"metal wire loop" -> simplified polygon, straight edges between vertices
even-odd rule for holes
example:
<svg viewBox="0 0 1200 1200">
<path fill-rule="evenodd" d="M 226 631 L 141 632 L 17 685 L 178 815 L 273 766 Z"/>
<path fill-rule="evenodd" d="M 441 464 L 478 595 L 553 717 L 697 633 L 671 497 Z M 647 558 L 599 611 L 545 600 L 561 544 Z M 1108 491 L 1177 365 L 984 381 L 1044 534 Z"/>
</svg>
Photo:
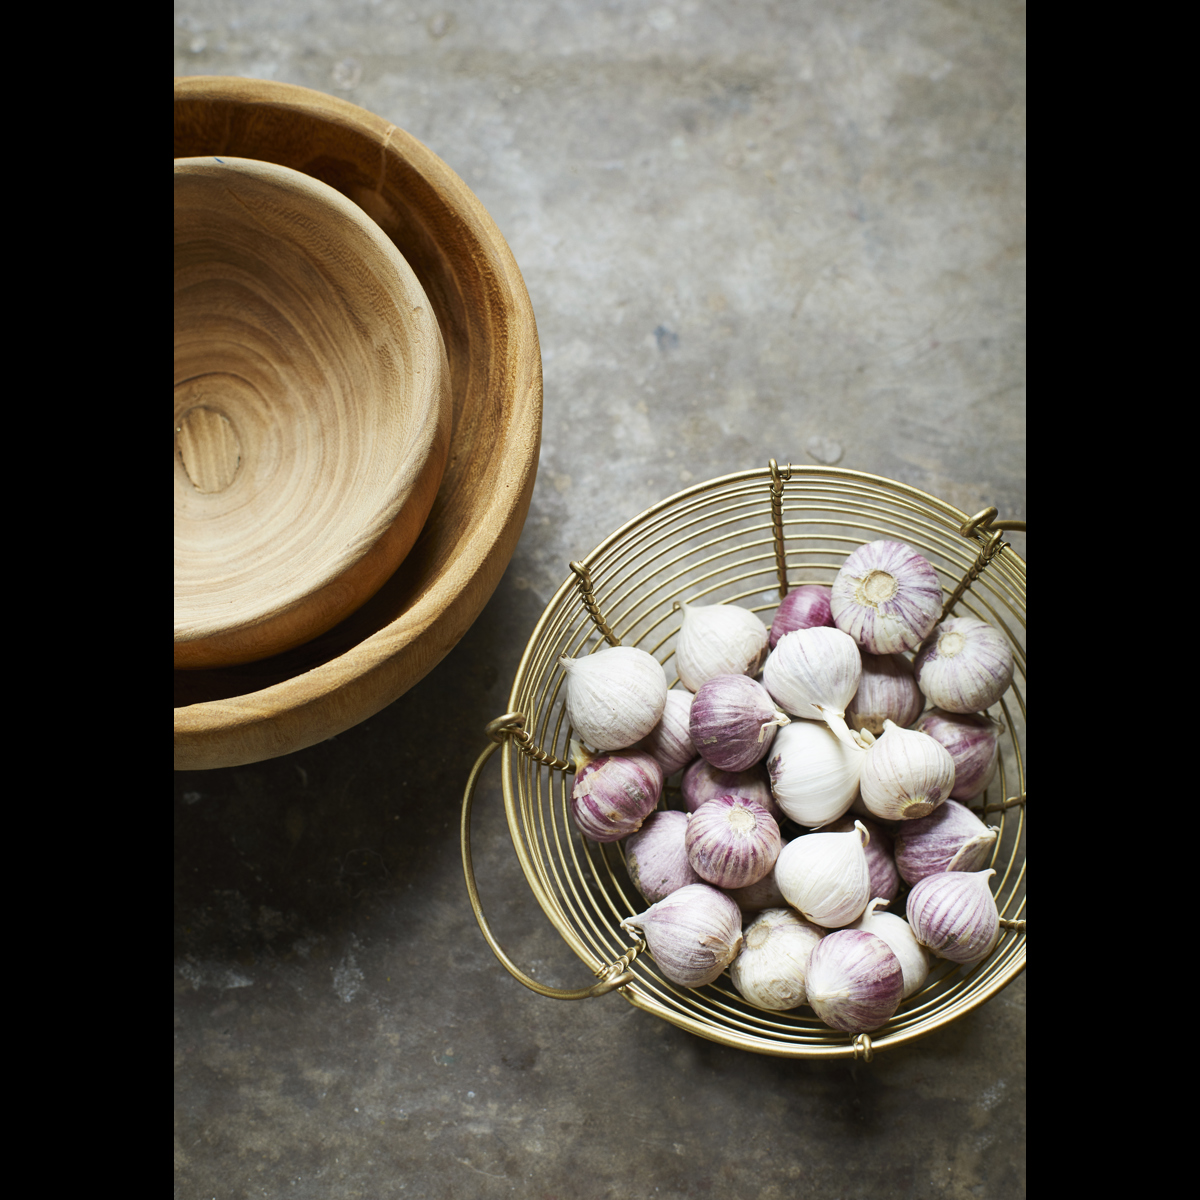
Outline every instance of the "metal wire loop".
<svg viewBox="0 0 1200 1200">
<path fill-rule="evenodd" d="M 596 626 L 608 642 L 613 646 L 620 646 L 620 642 L 605 620 L 600 611 L 594 595 L 592 580 L 587 566 L 581 561 L 571 561 L 569 567 L 576 575 L 581 600 Z"/>
<path fill-rule="evenodd" d="M 946 620 L 958 602 L 1004 545 L 1002 532 L 997 530 L 980 551 L 973 565 L 964 576 L 944 606 L 938 623 Z"/>
<path fill-rule="evenodd" d="M 853 1043 L 854 1057 L 855 1061 L 861 1060 L 870 1063 L 874 1057 L 872 1042 L 869 1034 L 861 1033 L 855 1037 Z"/>
<path fill-rule="evenodd" d="M 522 752 L 535 761 L 550 768 L 568 772 L 574 772 L 574 765 L 546 752 L 536 745 L 525 727 L 525 715 L 519 711 L 508 713 L 488 723 L 485 729 L 486 736 L 495 743 L 502 744 L 506 737 L 511 738 Z"/>
</svg>

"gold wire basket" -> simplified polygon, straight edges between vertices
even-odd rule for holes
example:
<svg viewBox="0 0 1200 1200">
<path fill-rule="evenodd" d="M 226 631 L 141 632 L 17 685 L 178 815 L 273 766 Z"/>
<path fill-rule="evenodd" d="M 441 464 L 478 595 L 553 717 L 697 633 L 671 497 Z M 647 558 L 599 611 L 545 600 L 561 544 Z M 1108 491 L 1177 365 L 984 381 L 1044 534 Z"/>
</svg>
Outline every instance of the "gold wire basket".
<svg viewBox="0 0 1200 1200">
<path fill-rule="evenodd" d="M 997 520 L 994 507 L 972 516 L 918 489 L 881 477 L 830 467 L 779 467 L 773 459 L 769 467 L 717 478 L 670 497 L 630 521 L 578 562 L 543 613 L 520 660 L 507 713 L 488 725 L 489 744 L 471 772 L 464 797 L 461 838 L 468 893 L 483 935 L 506 969 L 527 988 L 556 999 L 582 999 L 617 990 L 631 1003 L 702 1037 L 750 1051 L 794 1058 L 870 1059 L 876 1051 L 923 1037 L 988 1000 L 1018 976 L 1026 964 L 1025 732 L 1026 722 L 1026 565 L 1002 536 L 1025 523 Z M 1000 830 L 991 861 L 991 884 L 1001 916 L 1001 940 L 984 960 L 967 968 L 939 959 L 923 989 L 906 1000 L 885 1026 L 870 1034 L 844 1035 L 822 1024 L 807 1007 L 783 1013 L 759 1009 L 740 998 L 726 975 L 700 989 L 679 988 L 662 977 L 640 939 L 619 927 L 622 920 L 647 908 L 625 871 L 623 845 L 594 843 L 579 835 L 568 810 L 572 783 L 562 655 L 577 657 L 613 643 L 641 647 L 658 657 L 671 680 L 674 643 L 681 621 L 678 600 L 747 606 L 769 624 L 783 594 L 802 583 L 831 584 L 846 556 L 859 545 L 877 539 L 901 540 L 921 552 L 938 571 L 946 599 L 943 614 L 979 616 L 1004 633 L 1013 645 L 1014 683 L 993 711 L 1006 727 L 997 775 L 983 796 L 970 803 L 977 815 Z M 521 867 L 537 901 L 560 935 L 601 982 L 573 991 L 549 987 L 527 976 L 501 949 L 483 915 L 470 859 L 470 814 L 478 775 L 496 749 L 502 748 L 502 786 L 508 825 Z M 903 894 L 891 910 L 903 912 Z"/>
</svg>

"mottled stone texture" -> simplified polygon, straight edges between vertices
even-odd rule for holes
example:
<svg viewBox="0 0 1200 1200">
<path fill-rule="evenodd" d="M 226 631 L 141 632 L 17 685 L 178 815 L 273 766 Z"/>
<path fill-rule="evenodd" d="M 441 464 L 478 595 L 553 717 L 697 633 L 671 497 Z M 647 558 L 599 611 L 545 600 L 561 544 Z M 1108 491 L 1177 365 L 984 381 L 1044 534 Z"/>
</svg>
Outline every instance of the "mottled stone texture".
<svg viewBox="0 0 1200 1200">
<path fill-rule="evenodd" d="M 503 712 L 520 653 L 543 606 L 577 558 L 623 521 L 689 482 L 777 460 L 828 461 L 909 481 L 965 508 L 1024 518 L 1024 5 L 1000 2 L 685 3 L 376 2 L 185 0 L 175 3 L 175 72 L 273 77 L 346 96 L 423 139 L 474 187 L 514 249 L 537 313 L 546 376 L 542 465 L 525 533 L 500 588 L 469 635 L 432 675 L 373 720 L 313 749 L 251 767 L 176 774 L 176 1196 L 708 1198 L 1010 1197 L 1024 1194 L 1025 979 L 944 1031 L 865 1065 L 807 1065 L 744 1054 L 705 1042 L 632 1008 L 617 996 L 571 1005 L 539 998 L 510 979 L 481 940 L 465 895 L 457 841 L 458 805 L 487 720 Z M 494 766 L 479 792 L 474 840 L 482 896 L 507 951 L 547 984 L 580 986 L 583 969 L 534 904 L 512 853 Z"/>
</svg>

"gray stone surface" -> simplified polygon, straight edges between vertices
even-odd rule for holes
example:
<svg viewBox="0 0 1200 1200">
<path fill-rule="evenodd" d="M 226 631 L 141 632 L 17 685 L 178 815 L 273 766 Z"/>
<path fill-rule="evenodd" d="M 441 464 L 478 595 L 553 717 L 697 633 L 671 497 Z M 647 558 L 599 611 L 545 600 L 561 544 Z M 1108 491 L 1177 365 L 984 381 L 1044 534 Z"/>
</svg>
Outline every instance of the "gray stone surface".
<svg viewBox="0 0 1200 1200">
<path fill-rule="evenodd" d="M 180 1197 L 746 1197 L 1010 1197 L 1024 1194 L 1025 979 L 942 1032 L 864 1064 L 803 1064 L 745 1054 L 700 1040 L 612 997 L 572 1005 L 539 998 L 507 977 L 480 937 L 465 895 L 457 842 L 458 804 L 486 722 L 503 711 L 520 652 L 567 566 L 623 521 L 690 482 L 778 460 L 832 462 L 905 480 L 974 512 L 988 503 L 1024 518 L 1024 6 L 1010 3 L 530 3 L 179 2 L 175 4 L 175 73 L 275 77 L 345 96 L 414 133 L 464 176 L 508 237 L 532 296 L 544 354 L 545 404 L 541 470 L 523 537 L 500 588 L 464 641 L 428 678 L 373 720 L 310 750 L 245 768 L 176 774 L 176 1195 Z M 581 986 L 581 966 L 533 903 L 511 850 L 495 767 L 478 795 L 474 849 L 483 898 L 501 942 L 533 974 L 554 986 Z"/>
</svg>

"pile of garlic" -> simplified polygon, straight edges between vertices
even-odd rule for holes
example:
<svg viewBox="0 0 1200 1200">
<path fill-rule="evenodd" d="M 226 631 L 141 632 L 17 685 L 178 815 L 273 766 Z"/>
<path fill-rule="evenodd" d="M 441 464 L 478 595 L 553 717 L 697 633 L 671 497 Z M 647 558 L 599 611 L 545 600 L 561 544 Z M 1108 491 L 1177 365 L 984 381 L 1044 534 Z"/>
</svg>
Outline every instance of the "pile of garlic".
<svg viewBox="0 0 1200 1200">
<path fill-rule="evenodd" d="M 572 813 L 581 834 L 599 842 L 623 841 L 629 876 L 651 907 L 622 924 L 642 934 L 663 975 L 684 988 L 712 983 L 728 968 L 735 989 L 752 1005 L 777 1012 L 808 1004 L 829 1027 L 852 1034 L 879 1029 L 927 979 L 931 953 L 959 963 L 975 963 L 991 951 L 999 937 L 998 915 L 985 868 L 997 836 L 961 802 L 982 794 L 996 768 L 1001 725 L 985 713 L 1011 685 L 1013 662 L 1006 637 L 969 616 L 938 622 L 943 594 L 934 567 L 902 542 L 877 541 L 852 552 L 830 588 L 807 584 L 788 592 L 769 630 L 754 613 L 734 605 L 685 605 L 673 663 L 683 687 L 671 690 L 661 663 L 643 650 L 621 646 L 560 662 L 567 674 L 567 713 L 576 737 Z M 680 772 L 684 812 L 661 807 L 665 781 Z M 909 885 L 905 919 L 883 910 L 905 886 Z"/>
</svg>

